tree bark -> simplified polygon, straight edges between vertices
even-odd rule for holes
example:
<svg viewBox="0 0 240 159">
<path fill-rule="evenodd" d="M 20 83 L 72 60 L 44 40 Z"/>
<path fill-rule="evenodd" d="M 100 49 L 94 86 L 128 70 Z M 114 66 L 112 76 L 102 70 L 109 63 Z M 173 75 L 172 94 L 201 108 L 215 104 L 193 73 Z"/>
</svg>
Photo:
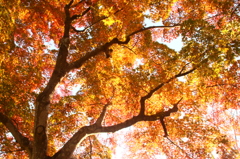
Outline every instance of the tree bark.
<svg viewBox="0 0 240 159">
<path fill-rule="evenodd" d="M 14 137 L 17 142 L 18 143 L 19 143 L 22 149 L 27 151 L 28 155 L 31 156 L 32 152 L 31 142 L 28 138 L 23 136 L 19 131 L 15 125 L 12 121 L 12 120 L 2 113 L 0 111 L 0 122 L 2 122 L 11 133 Z"/>
</svg>

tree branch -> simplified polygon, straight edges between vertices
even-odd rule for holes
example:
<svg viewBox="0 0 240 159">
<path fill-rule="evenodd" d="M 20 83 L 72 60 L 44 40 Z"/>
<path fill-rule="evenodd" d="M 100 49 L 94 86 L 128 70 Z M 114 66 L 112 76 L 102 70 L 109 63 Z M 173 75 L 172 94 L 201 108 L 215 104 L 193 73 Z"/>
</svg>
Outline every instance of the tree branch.
<svg viewBox="0 0 240 159">
<path fill-rule="evenodd" d="M 214 87 L 227 86 L 231 86 L 237 88 L 238 88 L 237 84 L 233 85 L 235 84 L 231 84 L 219 83 L 221 84 L 209 85 L 205 87 L 207 88 Z"/>
<path fill-rule="evenodd" d="M 89 28 L 103 20 L 108 18 L 110 18 L 105 16 L 101 18 L 95 22 L 93 22 L 93 23 L 82 30 L 77 30 L 75 27 L 71 26 L 74 31 L 78 33 L 80 33 L 84 32 Z M 119 9 L 121 10 L 118 10 L 114 13 L 112 14 L 116 14 L 122 10 L 124 9 Z"/>
<path fill-rule="evenodd" d="M 170 108 L 168 111 L 164 112 L 160 112 L 156 114 L 152 115 L 141 115 L 135 116 L 130 119 L 125 121 L 125 122 L 111 126 L 103 127 L 96 127 L 95 124 L 91 126 L 89 126 L 88 130 L 93 130 L 93 128 L 95 128 L 94 132 L 91 133 L 109 132 L 115 132 L 122 129 L 133 125 L 138 122 L 143 121 L 155 121 L 165 117 L 170 116 L 171 113 L 176 112 L 176 110 L 173 106 L 173 108 Z"/>
<path fill-rule="evenodd" d="M 192 159 L 188 153 L 178 145 L 173 142 L 169 137 L 166 137 L 169 141 L 183 152 L 186 154 L 187 158 Z"/>
<path fill-rule="evenodd" d="M 178 77 L 184 76 L 194 71 L 195 69 L 196 71 L 196 68 L 192 68 L 192 69 L 183 73 L 182 74 L 182 69 L 178 74 L 167 80 L 167 81 L 160 84 L 154 88 L 155 89 L 150 90 L 148 94 L 142 97 L 141 96 L 140 103 L 141 108 L 140 111 L 140 116 L 143 116 L 145 112 L 145 101 L 150 98 L 151 98 L 151 97 L 153 94 L 154 93 L 166 84 L 172 81 L 172 80 L 177 78 Z"/>
<path fill-rule="evenodd" d="M 182 71 L 173 78 L 175 78 L 179 77 L 184 76 L 192 72 L 198 68 L 196 67 L 195 67 L 190 70 L 186 72 L 182 73 Z"/>
<path fill-rule="evenodd" d="M 73 8 L 85 1 L 86 0 L 82 0 L 80 1 L 75 4 L 70 6 L 70 8 Z"/>
<path fill-rule="evenodd" d="M 90 11 L 91 7 L 88 7 L 83 13 L 78 15 L 74 15 L 71 17 L 71 21 L 72 21 L 80 17 L 82 17 Z"/>
<path fill-rule="evenodd" d="M 163 128 L 164 132 L 164 137 L 167 137 L 168 135 L 167 129 L 164 121 L 164 118 L 160 118 L 160 122 Z"/>
<path fill-rule="evenodd" d="M 66 5 L 66 7 L 70 8 L 74 1 L 75 0 L 71 0 L 69 3 L 69 4 Z"/>
<path fill-rule="evenodd" d="M 166 116 L 160 118 L 160 122 L 163 128 L 164 132 L 164 137 L 167 137 L 168 135 L 167 129 L 165 124 L 164 119 L 165 117 L 170 116 L 170 113 L 176 112 L 178 111 L 178 107 L 177 107 L 180 102 L 183 98 L 181 98 L 177 103 L 173 104 L 173 109 L 172 107 L 171 112 L 170 111 L 168 116 L 166 112 Z"/>
<path fill-rule="evenodd" d="M 105 104 L 103 109 L 99 117 L 96 121 L 95 123 L 96 125 L 101 126 L 103 119 L 104 119 L 107 108 L 108 105 L 109 107 L 109 104 Z"/>
<path fill-rule="evenodd" d="M 146 115 L 145 114 L 145 101 L 150 98 L 152 97 L 150 96 L 154 95 L 152 94 L 161 88 L 163 85 L 164 87 L 165 82 L 158 85 L 158 86 L 151 90 L 150 91 L 148 94 L 142 97 L 141 97 L 140 101 L 140 105 L 141 107 L 139 115 L 142 116 Z"/>
<path fill-rule="evenodd" d="M 88 26 L 82 30 L 77 30 L 75 27 L 71 26 L 74 31 L 78 33 L 83 33 L 84 32 L 89 28 L 103 20 L 109 17 L 104 17 L 102 18 Z"/>
<path fill-rule="evenodd" d="M 51 158 L 56 159 L 68 158 L 72 154 L 76 147 L 78 143 L 84 140 L 87 136 L 98 133 L 101 133 L 106 132 L 104 133 L 111 132 L 115 132 L 122 129 L 133 125 L 138 122 L 143 121 L 155 121 L 170 115 L 172 113 L 176 111 L 175 107 L 171 108 L 168 111 L 164 112 L 160 112 L 154 115 L 146 116 L 148 115 L 141 115 L 135 116 L 130 119 L 125 121 L 125 122 L 111 126 L 107 126 L 107 127 L 100 126 L 96 123 L 92 125 L 83 127 L 79 129 L 79 131 L 75 133 L 71 139 Z"/>
<path fill-rule="evenodd" d="M 19 132 L 17 128 L 11 120 L 7 116 L 0 112 L 0 122 L 2 122 L 11 133 L 14 137 L 15 139 L 20 145 L 23 150 L 26 150 L 29 155 L 30 156 L 31 156 L 32 150 L 31 143 L 30 145 L 30 140 L 26 137 L 25 137 Z"/>
<path fill-rule="evenodd" d="M 126 44 L 130 41 L 130 37 L 136 34 L 144 31 L 147 30 L 154 28 L 167 28 L 171 27 L 169 28 L 175 27 L 180 25 L 176 25 L 172 26 L 154 26 L 141 29 L 138 30 L 132 33 L 125 37 L 127 38 L 123 41 L 118 40 L 118 38 L 115 38 L 101 46 L 90 52 L 86 53 L 86 55 L 79 59 L 69 65 L 68 70 L 69 71 L 73 69 L 79 68 L 80 67 L 89 59 L 108 49 L 108 48 L 114 44 Z M 82 31 L 84 31 L 83 29 Z"/>
<path fill-rule="evenodd" d="M 128 35 L 129 37 L 138 33 L 148 30 L 158 28 L 168 29 L 167 28 L 169 29 L 170 28 L 180 27 L 182 25 L 178 24 L 176 24 L 172 26 L 152 26 L 144 28 L 142 28 Z"/>
</svg>

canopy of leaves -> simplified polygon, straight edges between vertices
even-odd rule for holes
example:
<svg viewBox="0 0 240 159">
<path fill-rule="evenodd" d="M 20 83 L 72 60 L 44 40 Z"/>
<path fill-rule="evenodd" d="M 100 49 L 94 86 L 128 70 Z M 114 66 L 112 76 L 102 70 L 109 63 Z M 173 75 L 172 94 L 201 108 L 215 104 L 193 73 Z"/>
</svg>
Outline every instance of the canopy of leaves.
<svg viewBox="0 0 240 159">
<path fill-rule="evenodd" d="M 236 0 L 105 0 L 0 0 L 0 144 L 0 156 L 10 158 L 30 158 L 35 159 L 37 155 L 44 155 L 50 158 L 59 158 L 63 155 L 81 158 L 110 158 L 116 156 L 124 148 L 123 158 L 152 158 L 163 155 L 169 158 L 239 158 L 240 142 L 240 127 L 239 122 L 240 114 L 240 82 L 240 3 Z M 168 47 L 165 42 L 170 42 L 178 37 L 182 38 L 183 47 L 180 52 Z M 159 26 L 145 23 L 149 19 L 153 22 L 161 22 Z M 110 134 L 101 135 L 102 131 Z"/>
</svg>

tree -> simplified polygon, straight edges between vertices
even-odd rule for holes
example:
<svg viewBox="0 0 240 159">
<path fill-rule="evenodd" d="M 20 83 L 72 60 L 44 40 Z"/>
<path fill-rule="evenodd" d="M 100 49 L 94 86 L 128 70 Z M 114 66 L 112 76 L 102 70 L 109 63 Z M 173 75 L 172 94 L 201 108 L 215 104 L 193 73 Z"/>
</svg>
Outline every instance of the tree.
<svg viewBox="0 0 240 159">
<path fill-rule="evenodd" d="M 109 136 L 107 145 L 103 137 L 91 135 L 103 133 L 113 133 L 125 128 L 132 128 L 124 134 L 126 152 L 125 156 L 133 158 L 133 154 L 139 158 L 149 158 L 163 153 L 170 158 L 213 158 L 213 154 L 225 158 L 237 158 L 239 147 L 235 138 L 239 137 L 239 115 L 232 116 L 231 111 L 239 112 L 239 42 L 240 38 L 239 9 L 239 1 L 219 0 L 214 1 L 204 0 L 165 0 L 161 1 L 153 0 L 130 1 L 118 0 L 40 0 L 21 1 L 13 0 L 0 0 L 1 53 L 0 114 L 1 127 L 0 131 L 1 135 L 0 139 L 2 156 L 15 158 L 50 159 L 66 159 L 74 155 L 79 158 L 90 158 L 94 157 L 111 158 L 110 149 L 117 150 L 116 138 Z M 181 51 L 175 51 L 159 41 L 159 39 L 168 42 L 180 36 L 184 45 Z M 164 24 L 157 26 L 148 26 L 144 23 L 147 18 L 155 22 L 160 21 Z M 235 136 L 230 135 L 233 131 Z M 231 129 L 229 125 L 234 124 Z M 227 116 L 227 119 L 220 119 Z M 81 143 L 81 147 L 76 146 Z"/>
</svg>

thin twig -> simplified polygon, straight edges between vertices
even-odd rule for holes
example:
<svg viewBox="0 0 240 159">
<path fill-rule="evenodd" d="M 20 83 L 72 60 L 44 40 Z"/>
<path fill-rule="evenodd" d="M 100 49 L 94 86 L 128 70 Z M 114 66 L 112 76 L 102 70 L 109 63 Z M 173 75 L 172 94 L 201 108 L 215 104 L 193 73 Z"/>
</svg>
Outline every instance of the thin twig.
<svg viewBox="0 0 240 159">
<path fill-rule="evenodd" d="M 191 159 L 193 158 L 189 156 L 189 154 L 178 145 L 173 142 L 169 137 L 166 137 L 166 139 L 167 139 L 174 145 L 178 148 L 183 152 L 184 152 L 189 159 Z"/>
</svg>

